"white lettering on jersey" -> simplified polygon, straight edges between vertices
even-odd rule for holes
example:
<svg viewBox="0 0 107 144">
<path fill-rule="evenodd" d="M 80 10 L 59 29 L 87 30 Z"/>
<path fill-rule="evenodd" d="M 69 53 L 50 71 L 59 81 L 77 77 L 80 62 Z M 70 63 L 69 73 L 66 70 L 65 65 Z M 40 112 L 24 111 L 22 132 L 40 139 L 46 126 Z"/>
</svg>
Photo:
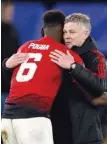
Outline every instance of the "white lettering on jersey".
<svg viewBox="0 0 107 144">
<path fill-rule="evenodd" d="M 16 77 L 17 82 L 24 82 L 28 81 L 32 79 L 37 69 L 37 64 L 35 62 L 40 62 L 42 58 L 42 54 L 40 53 L 27 53 L 29 54 L 29 58 L 24 62 L 21 64 L 17 74 Z M 28 62 L 28 61 L 30 58 L 34 58 L 34 62 L 31 63 Z M 28 69 L 28 73 L 25 75 L 23 74 L 25 69 Z"/>
<path fill-rule="evenodd" d="M 28 48 L 37 49 L 44 50 L 48 50 L 50 46 L 51 45 L 46 45 L 40 44 L 30 43 L 30 46 L 29 44 Z"/>
</svg>

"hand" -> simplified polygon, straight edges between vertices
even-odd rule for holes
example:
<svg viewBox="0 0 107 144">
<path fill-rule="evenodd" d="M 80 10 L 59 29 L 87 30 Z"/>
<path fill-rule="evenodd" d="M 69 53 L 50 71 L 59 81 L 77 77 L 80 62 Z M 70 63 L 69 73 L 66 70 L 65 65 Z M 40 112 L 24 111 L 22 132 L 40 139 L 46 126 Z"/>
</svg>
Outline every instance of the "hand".
<svg viewBox="0 0 107 144">
<path fill-rule="evenodd" d="M 7 68 L 13 68 L 22 63 L 26 60 L 28 59 L 28 53 L 17 53 L 15 54 L 14 54 L 7 60 L 5 65 L 6 65 Z"/>
<path fill-rule="evenodd" d="M 71 65 L 75 62 L 74 57 L 70 54 L 69 50 L 67 50 L 67 54 L 64 53 L 58 50 L 54 50 L 56 51 L 51 52 L 49 56 L 50 58 L 51 56 L 51 61 L 55 63 L 63 68 L 68 69 L 70 69 Z"/>
<path fill-rule="evenodd" d="M 101 96 L 92 100 L 92 104 L 97 105 L 107 105 L 107 92 L 104 92 Z"/>
</svg>

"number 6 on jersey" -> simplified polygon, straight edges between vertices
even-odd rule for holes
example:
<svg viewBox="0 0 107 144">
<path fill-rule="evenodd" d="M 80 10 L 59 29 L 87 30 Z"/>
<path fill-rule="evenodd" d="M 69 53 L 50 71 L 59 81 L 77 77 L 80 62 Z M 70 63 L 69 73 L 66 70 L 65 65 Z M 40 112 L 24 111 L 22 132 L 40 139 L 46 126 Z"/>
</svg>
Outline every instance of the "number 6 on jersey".
<svg viewBox="0 0 107 144">
<path fill-rule="evenodd" d="M 42 55 L 41 53 L 29 53 L 29 58 L 23 63 L 22 63 L 16 76 L 16 80 L 19 82 L 24 82 L 28 81 L 32 79 L 37 69 L 37 67 L 36 63 L 33 63 L 34 62 L 30 63 L 26 62 L 31 58 L 35 58 L 34 59 L 35 62 L 37 61 L 41 61 Z M 25 75 L 23 74 L 25 69 L 28 69 L 28 71 L 27 75 Z"/>
</svg>

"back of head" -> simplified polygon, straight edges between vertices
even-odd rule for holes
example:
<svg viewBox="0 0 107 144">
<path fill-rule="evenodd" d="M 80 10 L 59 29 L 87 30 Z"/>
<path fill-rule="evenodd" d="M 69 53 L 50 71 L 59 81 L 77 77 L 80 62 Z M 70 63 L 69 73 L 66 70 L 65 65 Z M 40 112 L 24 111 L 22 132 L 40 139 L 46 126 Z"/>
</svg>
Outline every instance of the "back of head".
<svg viewBox="0 0 107 144">
<path fill-rule="evenodd" d="M 54 9 L 52 10 L 46 11 L 43 16 L 43 31 L 42 35 L 45 36 L 50 36 L 56 40 L 59 41 L 63 40 L 62 39 L 63 25 L 64 25 L 65 17 L 64 13 L 58 10 Z"/>
</svg>

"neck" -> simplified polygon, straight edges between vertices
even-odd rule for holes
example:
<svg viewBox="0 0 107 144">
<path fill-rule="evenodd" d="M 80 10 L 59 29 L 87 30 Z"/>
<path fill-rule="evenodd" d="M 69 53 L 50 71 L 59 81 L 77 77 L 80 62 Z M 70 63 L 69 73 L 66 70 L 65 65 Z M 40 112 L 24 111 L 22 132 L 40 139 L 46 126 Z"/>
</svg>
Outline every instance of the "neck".
<svg viewBox="0 0 107 144">
<path fill-rule="evenodd" d="M 53 28 L 44 28 L 44 36 L 49 36 L 55 40 L 59 42 L 61 42 L 61 38 L 62 32 L 59 28 L 60 27 L 55 27 Z"/>
<path fill-rule="evenodd" d="M 45 37 L 48 36 L 52 38 L 58 42 L 62 41 L 60 40 L 60 36 L 55 34 L 56 35 L 52 34 L 45 34 L 44 38 Z"/>
</svg>

